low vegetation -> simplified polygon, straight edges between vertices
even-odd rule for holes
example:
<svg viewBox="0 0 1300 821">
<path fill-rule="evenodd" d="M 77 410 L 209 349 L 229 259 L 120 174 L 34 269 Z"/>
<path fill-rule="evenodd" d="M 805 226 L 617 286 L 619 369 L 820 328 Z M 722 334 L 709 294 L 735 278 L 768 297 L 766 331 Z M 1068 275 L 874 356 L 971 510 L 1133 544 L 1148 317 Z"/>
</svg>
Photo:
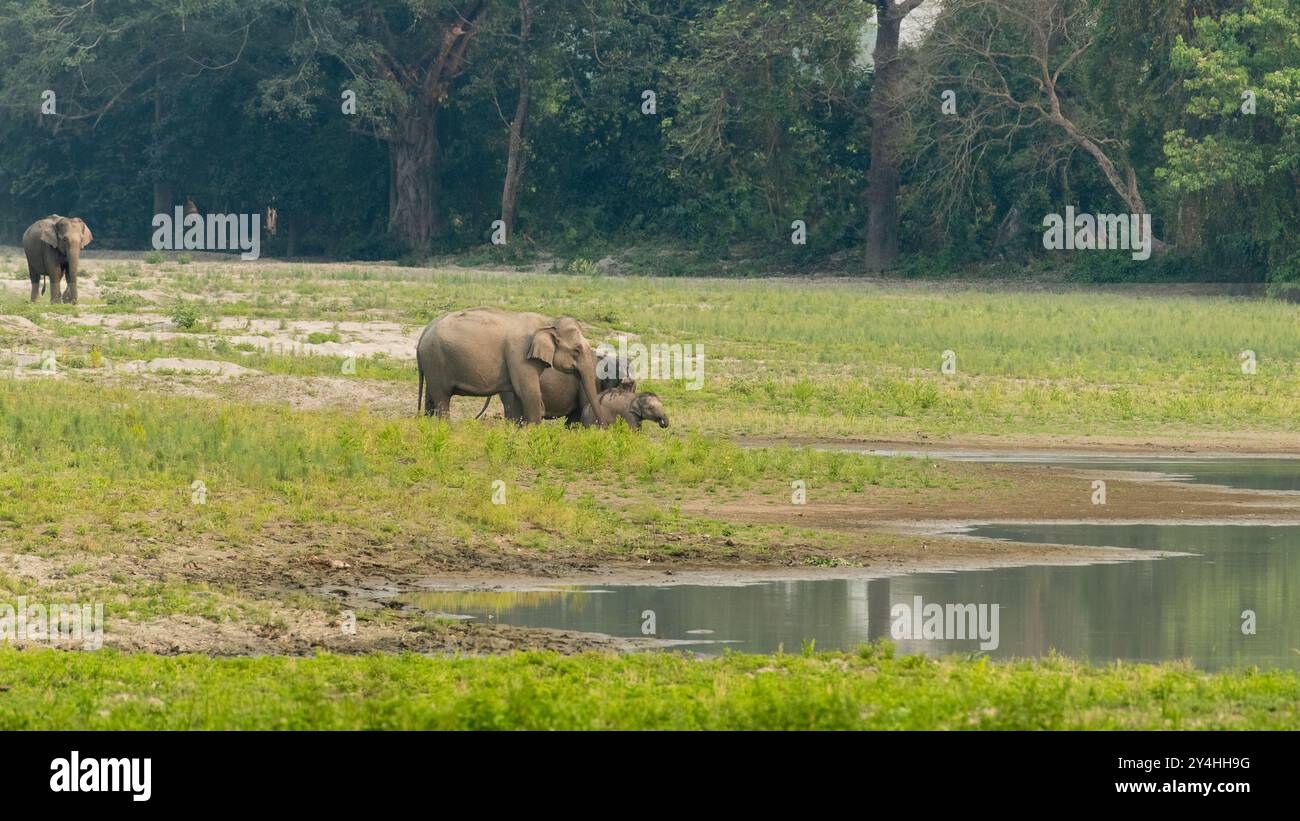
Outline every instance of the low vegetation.
<svg viewBox="0 0 1300 821">
<path fill-rule="evenodd" d="M 984 659 L 896 657 L 888 645 L 871 645 L 857 653 L 749 655 L 733 654 L 705 661 L 666 653 L 623 655 L 585 654 L 567 657 L 541 651 L 477 658 L 430 658 L 414 655 L 347 657 L 217 659 L 202 657 L 0 650 L 0 729 L 529 729 L 533 730 L 632 729 L 828 730 L 833 729 L 1295 729 L 1300 726 L 1300 673 L 1246 671 L 1207 673 L 1174 664 L 1090 666 L 1057 657 L 1034 662 L 993 663 Z"/>
</svg>

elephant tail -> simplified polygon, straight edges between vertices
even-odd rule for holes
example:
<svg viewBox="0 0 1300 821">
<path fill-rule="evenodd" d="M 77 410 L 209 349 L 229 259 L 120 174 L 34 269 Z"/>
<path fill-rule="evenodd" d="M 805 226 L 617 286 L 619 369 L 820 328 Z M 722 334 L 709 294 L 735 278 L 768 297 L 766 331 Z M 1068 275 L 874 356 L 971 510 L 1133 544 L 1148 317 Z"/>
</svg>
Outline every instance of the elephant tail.
<svg viewBox="0 0 1300 821">
<path fill-rule="evenodd" d="M 482 417 L 486 411 L 493 397 L 491 394 L 486 399 L 483 407 L 478 413 L 475 418 L 476 420 Z"/>
<path fill-rule="evenodd" d="M 417 367 L 419 375 L 419 393 L 417 399 L 417 418 L 423 413 L 425 399 L 424 394 L 424 386 L 425 378 L 422 366 L 417 363 Z"/>
<path fill-rule="evenodd" d="M 40 279 L 40 295 L 44 295 L 46 291 L 46 278 L 42 276 Z"/>
</svg>

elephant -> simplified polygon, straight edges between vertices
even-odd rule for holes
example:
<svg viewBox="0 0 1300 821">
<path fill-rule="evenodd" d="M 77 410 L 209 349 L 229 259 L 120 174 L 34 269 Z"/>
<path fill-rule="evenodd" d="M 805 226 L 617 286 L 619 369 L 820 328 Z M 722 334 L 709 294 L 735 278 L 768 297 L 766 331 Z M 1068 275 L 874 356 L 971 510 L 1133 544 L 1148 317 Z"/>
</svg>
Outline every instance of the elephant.
<svg viewBox="0 0 1300 821">
<path fill-rule="evenodd" d="M 585 404 L 577 377 L 551 368 L 543 371 L 540 381 L 544 407 L 543 419 L 565 418 L 567 427 L 580 423 Z M 627 360 L 604 354 L 596 354 L 596 387 L 598 393 L 619 387 L 635 388 L 635 381 L 630 375 L 630 367 Z M 500 396 L 505 417 L 517 422 L 521 416 L 521 410 L 512 392 L 502 392 Z M 490 405 L 492 399 L 489 395 L 476 418 L 480 418 Z"/>
<path fill-rule="evenodd" d="M 617 417 L 623 418 L 631 429 L 638 430 L 644 420 L 656 422 L 661 428 L 669 427 L 669 419 L 657 395 L 650 392 L 637 392 L 631 389 L 619 387 L 601 392 L 595 404 L 584 407 L 582 415 L 582 424 L 590 426 L 596 423 L 603 427 L 609 423 L 599 421 L 596 415 L 597 408 L 607 414 L 611 422 Z"/>
<path fill-rule="evenodd" d="M 530 424 L 540 423 L 545 413 L 541 377 L 549 368 L 575 377 L 582 400 L 597 396 L 595 356 L 576 319 L 568 317 L 553 318 L 534 313 L 520 313 L 491 308 L 476 308 L 454 312 L 429 322 L 416 345 L 420 398 L 424 415 L 450 416 L 450 398 L 455 395 L 488 397 L 509 392 L 519 409 L 518 420 Z M 599 417 L 605 423 L 609 418 L 601 411 Z"/>
<path fill-rule="evenodd" d="M 69 218 L 53 214 L 32 224 L 23 234 L 23 246 L 27 261 L 31 290 L 31 302 L 36 301 L 43 286 L 42 276 L 48 276 L 50 281 L 50 299 L 52 304 L 62 302 L 75 303 L 77 299 L 77 278 L 79 273 L 81 249 L 92 241 L 92 232 L 81 218 Z M 68 288 L 61 293 L 59 280 L 66 275 Z"/>
</svg>

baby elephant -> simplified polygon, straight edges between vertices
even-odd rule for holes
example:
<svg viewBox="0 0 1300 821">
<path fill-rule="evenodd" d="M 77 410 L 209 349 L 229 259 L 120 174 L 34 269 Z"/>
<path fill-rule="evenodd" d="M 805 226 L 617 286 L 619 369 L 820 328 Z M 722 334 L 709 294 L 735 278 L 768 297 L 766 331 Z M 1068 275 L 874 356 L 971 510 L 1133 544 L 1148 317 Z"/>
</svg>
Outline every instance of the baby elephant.
<svg viewBox="0 0 1300 821">
<path fill-rule="evenodd" d="M 606 390 L 600 393 L 597 400 L 611 420 L 616 417 L 622 417 L 631 429 L 639 429 L 643 421 L 648 420 L 655 422 L 662 428 L 669 427 L 669 420 L 658 397 L 652 392 L 636 392 L 630 389 L 620 387 Z M 586 426 L 596 425 L 596 415 L 591 405 L 585 405 L 582 414 L 582 423 Z"/>
</svg>

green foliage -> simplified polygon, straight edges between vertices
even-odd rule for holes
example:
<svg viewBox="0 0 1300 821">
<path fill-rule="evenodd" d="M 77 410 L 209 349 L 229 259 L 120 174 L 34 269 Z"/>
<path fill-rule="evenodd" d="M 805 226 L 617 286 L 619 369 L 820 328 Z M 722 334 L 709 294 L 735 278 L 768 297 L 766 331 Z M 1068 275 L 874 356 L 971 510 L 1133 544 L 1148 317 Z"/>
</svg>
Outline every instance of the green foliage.
<svg viewBox="0 0 1300 821">
<path fill-rule="evenodd" d="M 104 651 L 93 653 L 0 649 L 0 673 L 9 684 L 0 706 L 0 729 L 177 729 L 634 730 L 984 729 L 989 730 L 1139 729 L 1296 729 L 1300 724 L 1300 675 L 1286 671 L 1233 671 L 1208 674 L 1177 665 L 1116 665 L 1095 669 L 1054 656 L 1037 662 L 996 663 L 985 659 L 935 659 L 895 655 L 890 645 L 870 645 L 857 654 L 815 652 L 810 642 L 801 654 L 731 654 L 705 661 L 670 653 L 562 656 L 548 652 L 521 652 L 495 657 L 437 658 L 415 655 L 217 658 L 190 655 L 171 658 Z"/>
<path fill-rule="evenodd" d="M 184 330 L 192 330 L 197 324 L 202 316 L 199 306 L 193 303 L 182 300 L 178 300 L 171 310 L 169 317 L 176 326 Z"/>
<path fill-rule="evenodd" d="M 76 213 L 93 224 L 98 248 L 140 248 L 150 240 L 153 203 L 196 199 L 202 211 L 279 212 L 279 231 L 264 238 L 267 255 L 388 259 L 423 267 L 431 254 L 481 248 L 499 210 L 509 128 L 524 75 L 528 94 L 522 153 L 525 164 L 514 242 L 485 251 L 501 264 L 526 265 L 544 250 L 564 258 L 600 259 L 631 242 L 673 250 L 657 267 L 668 275 L 747 275 L 756 270 L 803 269 L 827 263 L 853 273 L 864 222 L 872 4 L 648 0 L 534 1 L 530 37 L 519 38 L 520 4 L 492 0 L 460 69 L 447 77 L 435 106 L 440 149 L 429 170 L 444 234 L 414 252 L 389 233 L 394 131 L 418 94 L 407 78 L 433 66 L 428 46 L 464 8 L 441 0 L 292 3 L 276 0 L 145 1 L 112 7 L 2 0 L 0 21 L 0 231 L 15 238 L 37 213 Z M 1070 121 L 1099 142 L 1122 176 L 1131 168 L 1160 236 L 1179 251 L 1176 265 L 1155 258 L 1144 270 L 1111 270 L 1111 261 L 1070 261 L 1076 279 L 1165 280 L 1186 269 L 1193 278 L 1294 280 L 1300 168 L 1299 0 L 1054 0 L 1046 6 L 1080 10 L 1071 31 L 1086 45 L 1056 80 Z M 941 276 L 998 269 L 1023 275 L 1041 270 L 1041 218 L 1071 204 L 1083 210 L 1122 211 L 1114 180 L 1056 122 L 1022 117 L 1045 102 L 1021 35 L 990 24 L 993 5 L 1037 8 L 1031 0 L 942 4 L 933 30 L 922 27 L 906 50 L 908 95 L 898 114 L 906 140 L 899 203 L 906 275 Z M 976 42 L 991 30 L 1006 41 L 1001 68 L 949 47 L 954 36 Z M 957 117 L 942 112 L 937 100 L 946 89 L 960 91 Z M 790 224 L 798 218 L 808 225 L 808 245 L 790 245 Z M 57 114 L 37 114 L 44 90 L 57 93 Z M 356 93 L 356 117 L 339 112 L 344 90 Z M 1256 114 L 1240 112 L 1246 90 L 1255 93 Z M 647 89 L 658 95 L 654 114 L 640 109 Z M 1010 237 L 999 234 L 1013 208 L 1019 216 Z M 383 69 L 384 64 L 420 64 L 412 74 Z"/>
</svg>

